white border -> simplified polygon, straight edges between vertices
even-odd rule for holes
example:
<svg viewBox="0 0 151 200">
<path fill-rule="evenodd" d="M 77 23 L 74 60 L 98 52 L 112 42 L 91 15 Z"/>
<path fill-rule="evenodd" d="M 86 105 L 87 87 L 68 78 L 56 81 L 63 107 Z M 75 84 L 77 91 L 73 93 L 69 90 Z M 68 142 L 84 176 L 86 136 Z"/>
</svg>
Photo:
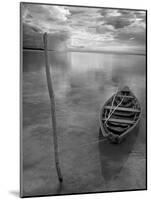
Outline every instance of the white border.
<svg viewBox="0 0 151 200">
<path fill-rule="evenodd" d="M 0 100 L 0 145 L 0 198 L 5 200 L 18 199 L 17 192 L 19 190 L 19 32 L 20 34 L 19 25 L 19 0 L 12 0 L 10 1 L 6 0 L 1 2 L 0 19 L 1 30 L 0 31 L 0 89 L 1 93 Z M 148 44 L 151 44 L 151 41 L 149 33 L 151 33 L 151 27 L 149 24 L 149 21 L 151 25 L 151 4 L 149 4 L 149 0 L 144 0 L 140 1 L 136 0 L 128 0 L 124 1 L 118 0 L 71 0 L 73 1 L 65 0 L 44 0 L 46 1 L 38 0 L 30 0 L 30 2 L 50 3 L 63 4 L 81 5 L 90 6 L 111 7 L 115 7 L 141 9 L 148 9 Z M 151 167 L 150 150 L 150 138 L 149 132 L 150 128 L 150 124 L 148 122 L 148 191 L 123 192 L 82 195 L 63 196 L 51 197 L 53 199 L 77 199 L 96 199 L 109 200 L 107 199 L 117 200 L 122 198 L 124 200 L 137 198 L 137 200 L 150 199 L 151 193 L 151 180 L 150 182 L 151 175 L 150 171 Z M 151 102 L 150 93 L 151 89 L 149 84 L 151 75 L 150 70 L 150 60 L 149 55 L 148 57 L 148 103 Z M 148 115 L 150 120 L 150 105 L 148 105 Z M 148 54 L 151 55 L 150 49 L 150 45 L 148 45 Z M 42 197 L 45 199 L 50 199 L 50 197 Z M 38 197 L 33 199 L 39 199 Z"/>
</svg>

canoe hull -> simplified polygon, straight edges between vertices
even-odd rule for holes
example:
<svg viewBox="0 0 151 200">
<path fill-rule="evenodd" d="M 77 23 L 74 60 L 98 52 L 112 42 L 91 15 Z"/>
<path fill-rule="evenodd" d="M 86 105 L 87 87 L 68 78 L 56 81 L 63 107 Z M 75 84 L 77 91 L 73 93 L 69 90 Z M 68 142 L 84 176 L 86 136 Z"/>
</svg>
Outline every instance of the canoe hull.
<svg viewBox="0 0 151 200">
<path fill-rule="evenodd" d="M 123 135 L 122 136 L 112 135 L 114 134 L 110 135 L 106 135 L 106 134 L 103 127 L 101 126 L 100 125 L 100 130 L 99 134 L 100 134 L 104 137 L 108 139 L 111 143 L 118 144 L 119 144 L 125 140 L 129 135 L 134 134 L 138 131 L 139 127 L 139 123 L 141 122 L 138 122 L 135 127 L 132 127 L 134 128 L 130 130 Z"/>
<path fill-rule="evenodd" d="M 140 112 L 138 116 L 138 118 L 133 125 L 124 132 L 123 133 L 119 135 L 112 132 L 107 132 L 104 127 L 103 117 L 104 111 L 105 113 L 104 109 L 105 107 L 108 103 L 112 99 L 114 95 L 104 104 L 104 105 L 102 110 L 101 110 L 99 118 L 100 120 L 100 131 L 104 137 L 108 139 L 110 142 L 118 144 L 122 142 L 122 140 L 123 142 L 125 138 L 129 136 L 127 135 L 133 134 L 138 130 L 140 121 L 141 113 L 141 106 L 140 108 Z M 132 92 L 131 93 L 137 102 L 138 105 L 140 106 L 140 105 L 137 99 Z"/>
</svg>

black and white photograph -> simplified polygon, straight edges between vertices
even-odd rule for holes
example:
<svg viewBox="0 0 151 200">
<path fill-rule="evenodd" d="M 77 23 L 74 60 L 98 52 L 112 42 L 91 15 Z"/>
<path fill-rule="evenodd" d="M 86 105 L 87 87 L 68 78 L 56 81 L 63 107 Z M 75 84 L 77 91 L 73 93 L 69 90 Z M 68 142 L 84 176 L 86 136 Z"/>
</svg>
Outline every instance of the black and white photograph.
<svg viewBox="0 0 151 200">
<path fill-rule="evenodd" d="M 147 190 L 147 107 L 147 59 L 146 55 L 147 51 L 146 39 L 147 31 L 147 10 L 124 8 L 96 7 L 35 3 L 20 3 L 20 51 L 21 65 L 20 70 L 21 84 L 21 128 L 20 141 L 21 145 L 20 164 L 21 168 L 20 175 L 20 197 L 28 197 L 62 195 L 143 190 Z"/>
</svg>

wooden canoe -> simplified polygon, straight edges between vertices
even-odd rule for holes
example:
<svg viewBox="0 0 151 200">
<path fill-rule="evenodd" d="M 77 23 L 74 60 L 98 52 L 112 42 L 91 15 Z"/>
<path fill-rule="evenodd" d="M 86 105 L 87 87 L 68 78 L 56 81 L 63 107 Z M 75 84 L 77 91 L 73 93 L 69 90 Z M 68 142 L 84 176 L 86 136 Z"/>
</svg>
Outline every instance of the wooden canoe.
<svg viewBox="0 0 151 200">
<path fill-rule="evenodd" d="M 135 129 L 139 124 L 140 119 L 141 115 L 141 108 L 137 98 L 135 96 L 129 88 L 130 87 L 125 86 L 122 90 L 119 91 L 115 94 L 108 100 L 107 100 L 102 109 L 99 115 L 100 121 L 100 132 L 101 130 L 103 136 L 108 138 L 111 142 L 116 143 L 120 143 L 127 135 L 132 134 Z"/>
</svg>

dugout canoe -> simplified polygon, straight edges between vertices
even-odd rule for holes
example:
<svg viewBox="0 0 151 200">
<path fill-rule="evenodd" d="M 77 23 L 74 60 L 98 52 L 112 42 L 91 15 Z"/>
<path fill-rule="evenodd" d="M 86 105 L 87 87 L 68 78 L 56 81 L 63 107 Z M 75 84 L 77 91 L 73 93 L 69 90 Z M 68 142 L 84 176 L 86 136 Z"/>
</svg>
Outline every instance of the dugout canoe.
<svg viewBox="0 0 151 200">
<path fill-rule="evenodd" d="M 130 89 L 129 87 L 125 86 L 123 89 L 117 92 L 108 99 L 105 103 L 99 115 L 100 123 L 100 130 L 103 136 L 109 139 L 111 142 L 115 143 L 119 143 L 130 134 L 134 134 L 133 133 L 139 125 L 139 123 L 141 115 L 141 108 L 140 104 L 138 100 Z"/>
</svg>

